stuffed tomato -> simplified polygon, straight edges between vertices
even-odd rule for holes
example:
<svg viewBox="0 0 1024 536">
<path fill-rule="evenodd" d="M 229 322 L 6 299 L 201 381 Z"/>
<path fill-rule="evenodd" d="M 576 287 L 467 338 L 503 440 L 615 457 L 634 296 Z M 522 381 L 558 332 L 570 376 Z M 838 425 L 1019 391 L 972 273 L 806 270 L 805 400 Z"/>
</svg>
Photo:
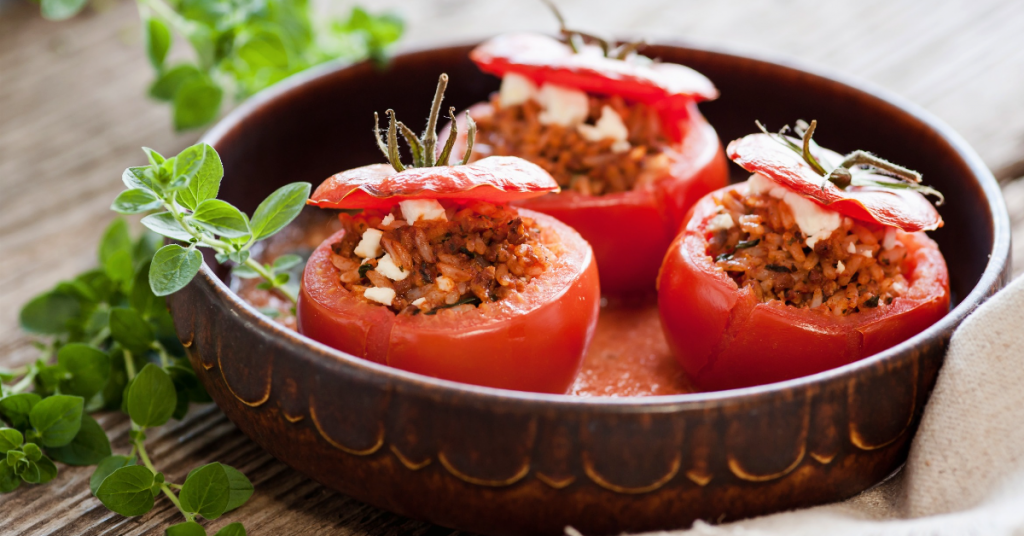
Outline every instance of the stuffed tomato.
<svg viewBox="0 0 1024 536">
<path fill-rule="evenodd" d="M 923 233 L 943 225 L 940 215 L 919 192 L 939 194 L 919 184 L 919 175 L 861 151 L 843 156 L 784 136 L 766 133 L 747 136 L 728 145 L 729 157 L 753 174 L 748 181 L 721 189 L 700 200 L 691 211 L 688 222 L 665 256 L 658 281 L 661 321 L 674 355 L 697 387 L 706 390 L 722 390 L 786 380 L 838 367 L 894 346 L 933 324 L 949 311 L 950 296 L 947 266 L 936 244 Z M 811 126 L 799 132 L 810 142 Z"/>
<path fill-rule="evenodd" d="M 472 106 L 468 111 L 477 124 L 476 155 L 516 155 L 544 167 L 561 186 L 562 192 L 517 202 L 521 206 L 551 215 L 576 229 L 592 246 L 600 268 L 602 291 L 612 295 L 653 290 L 660 261 L 691 205 L 704 194 L 727 184 L 727 164 L 717 135 L 697 109 L 696 102 L 718 97 L 709 79 L 682 65 L 653 62 L 627 45 L 614 49 L 607 44 L 584 43 L 579 34 L 566 31 L 569 43 L 534 34 L 502 35 L 472 50 L 471 58 L 483 71 L 502 77 L 501 89 L 489 101 Z"/>
<path fill-rule="evenodd" d="M 310 203 L 324 208 L 347 209 L 340 214 L 343 229 L 316 248 L 305 269 L 297 311 L 299 330 L 307 336 L 348 353 L 397 368 L 464 383 L 527 391 L 565 393 L 573 382 L 596 326 L 600 295 L 597 268 L 591 248 L 577 232 L 550 216 L 510 206 L 509 202 L 558 190 L 551 176 L 536 165 L 514 157 L 491 157 L 469 164 L 447 166 L 451 143 L 432 159 L 433 140 L 410 137 L 416 167 L 405 167 L 399 162 L 395 142 L 399 128 L 392 113 L 388 143 L 380 142 L 392 165 L 373 165 L 342 172 L 326 180 L 311 197 Z M 433 109 L 437 110 L 443 87 L 438 92 Z"/>
</svg>

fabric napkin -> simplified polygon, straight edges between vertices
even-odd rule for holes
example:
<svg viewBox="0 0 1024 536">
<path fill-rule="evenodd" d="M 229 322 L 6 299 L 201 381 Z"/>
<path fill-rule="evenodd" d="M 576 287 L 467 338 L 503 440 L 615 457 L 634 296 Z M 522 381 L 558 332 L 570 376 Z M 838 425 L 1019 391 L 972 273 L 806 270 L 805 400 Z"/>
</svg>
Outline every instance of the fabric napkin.
<svg viewBox="0 0 1024 536">
<path fill-rule="evenodd" d="M 665 533 L 673 536 L 738 535 L 747 536 L 778 535 L 795 536 L 814 535 L 943 536 L 947 535 L 1024 536 L 1024 277 L 1020 277 L 981 306 L 962 323 L 952 337 L 945 362 L 925 411 L 904 470 L 892 479 L 845 502 L 777 514 L 716 526 L 698 522 L 689 530 Z"/>
</svg>

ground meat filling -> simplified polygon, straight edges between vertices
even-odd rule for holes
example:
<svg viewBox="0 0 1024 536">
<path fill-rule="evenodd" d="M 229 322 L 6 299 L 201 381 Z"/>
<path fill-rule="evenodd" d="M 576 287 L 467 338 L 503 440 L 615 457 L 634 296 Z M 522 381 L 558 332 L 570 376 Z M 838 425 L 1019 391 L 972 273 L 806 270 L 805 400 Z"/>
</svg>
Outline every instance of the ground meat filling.
<svg viewBox="0 0 1024 536">
<path fill-rule="evenodd" d="M 887 305 L 907 291 L 907 249 L 897 240 L 895 228 L 871 224 L 844 217 L 841 227 L 809 249 L 787 203 L 767 195 L 744 196 L 737 191 L 731 190 L 715 199 L 720 208 L 717 217 L 726 224 L 710 232 L 708 254 L 714 258 L 717 267 L 723 270 L 741 287 L 750 287 L 761 302 L 778 300 L 790 306 L 823 310 L 838 316 Z M 727 215 L 733 225 L 728 226 Z"/>
<path fill-rule="evenodd" d="M 517 210 L 508 206 L 476 202 L 467 205 L 445 207 L 445 219 L 419 220 L 409 225 L 397 206 L 392 213 L 366 212 L 356 215 L 341 214 L 340 219 L 346 232 L 343 238 L 332 245 L 332 262 L 340 271 L 340 281 L 345 288 L 373 303 L 385 305 L 396 312 L 404 314 L 433 314 L 442 309 L 499 301 L 524 290 L 531 280 L 544 273 L 554 259 L 554 254 L 545 245 L 546 234 L 532 219 L 520 216 Z M 369 236 L 371 245 L 379 235 L 378 245 L 373 249 L 364 241 L 365 236 Z"/>
<path fill-rule="evenodd" d="M 582 136 L 577 127 L 540 123 L 541 105 L 534 100 L 510 107 L 502 107 L 496 94 L 491 101 L 494 111 L 492 115 L 477 120 L 476 152 L 481 156 L 496 155 L 518 156 L 541 166 L 553 176 L 561 187 L 587 195 L 599 195 L 632 190 L 639 185 L 649 184 L 666 175 L 668 170 L 668 158 L 661 150 L 669 143 L 662 133 L 660 119 L 655 110 L 641 103 L 627 103 L 619 96 L 605 97 L 589 96 L 589 114 L 585 124 L 593 125 L 601 116 L 605 106 L 609 106 L 618 114 L 628 131 L 628 147 L 608 138 L 591 141 Z"/>
</svg>

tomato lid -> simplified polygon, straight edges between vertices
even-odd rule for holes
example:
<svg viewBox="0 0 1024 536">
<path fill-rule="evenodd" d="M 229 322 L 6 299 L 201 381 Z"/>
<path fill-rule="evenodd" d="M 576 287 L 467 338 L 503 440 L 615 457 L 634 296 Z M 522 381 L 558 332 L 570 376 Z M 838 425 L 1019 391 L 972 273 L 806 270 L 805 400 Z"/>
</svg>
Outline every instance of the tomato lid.
<svg viewBox="0 0 1024 536">
<path fill-rule="evenodd" d="M 397 120 L 393 110 L 388 109 L 389 123 L 385 141 L 381 136 L 378 117 L 375 112 L 375 134 L 378 146 L 389 164 L 373 164 L 341 172 L 330 177 L 317 188 L 306 204 L 324 208 L 346 209 L 369 208 L 388 208 L 404 200 L 427 199 L 477 200 L 501 203 L 530 198 L 561 190 L 555 180 L 542 168 L 518 157 L 494 156 L 469 164 L 476 130 L 475 124 L 467 111 L 466 118 L 468 127 L 465 152 L 459 165 L 448 165 L 458 133 L 453 107 L 448 108 L 451 121 L 450 134 L 439 155 L 436 151 L 436 129 L 441 103 L 448 79 L 447 74 L 441 74 L 424 135 L 418 137 L 407 127 Z M 398 145 L 399 131 L 409 144 L 413 159 L 411 167 L 402 163 Z"/>
<path fill-rule="evenodd" d="M 918 184 L 921 175 L 861 151 L 856 151 L 844 157 L 836 152 L 816 146 L 809 140 L 817 123 L 813 122 L 800 135 L 806 139 L 806 153 L 791 139 L 781 134 L 754 134 L 732 141 L 727 148 L 728 157 L 749 172 L 758 173 L 777 183 L 786 187 L 821 205 L 851 218 L 899 228 L 906 232 L 934 230 L 943 225 L 943 220 L 934 207 L 920 192 L 943 197 L 936 190 Z"/>
<path fill-rule="evenodd" d="M 698 72 L 683 65 L 657 62 L 639 54 L 629 53 L 622 59 L 606 56 L 602 47 L 590 44 L 577 46 L 578 53 L 568 44 L 548 36 L 529 33 L 515 33 L 497 36 L 478 46 L 470 53 L 470 57 L 483 71 L 499 76 L 510 72 L 524 75 L 539 84 L 547 82 L 575 88 L 595 94 L 618 95 L 631 100 L 650 102 L 672 99 L 700 101 L 718 98 L 718 92 L 710 80 Z"/>
<path fill-rule="evenodd" d="M 516 157 L 492 156 L 467 165 L 408 168 L 400 172 L 389 164 L 374 164 L 344 171 L 329 178 L 318 187 L 307 203 L 323 208 L 349 209 L 358 208 L 387 208 L 405 200 L 422 199 L 478 200 L 496 203 L 502 203 L 535 197 L 560 190 L 552 176 L 537 165 Z"/>
</svg>

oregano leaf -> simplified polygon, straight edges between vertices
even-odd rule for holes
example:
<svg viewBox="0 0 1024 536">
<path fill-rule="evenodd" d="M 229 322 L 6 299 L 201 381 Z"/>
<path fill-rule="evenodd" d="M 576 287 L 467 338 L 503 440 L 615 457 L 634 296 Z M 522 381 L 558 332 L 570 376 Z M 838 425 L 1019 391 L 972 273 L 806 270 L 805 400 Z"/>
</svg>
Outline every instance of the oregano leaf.
<svg viewBox="0 0 1024 536">
<path fill-rule="evenodd" d="M 149 280 L 151 288 L 156 296 L 165 296 L 176 292 L 188 284 L 198 272 L 202 264 L 202 255 L 198 250 L 184 248 L 176 244 L 171 244 L 163 247 L 155 254 L 149 272 Z"/>
<path fill-rule="evenodd" d="M 114 471 L 102 481 L 96 492 L 97 498 L 109 509 L 115 512 L 128 517 L 141 515 L 150 511 L 154 504 L 154 498 L 150 490 L 154 480 L 154 474 L 146 467 L 133 465 L 119 468 Z"/>
<path fill-rule="evenodd" d="M 55 395 L 43 399 L 32 408 L 29 415 L 31 425 L 39 435 L 42 445 L 48 447 L 61 447 L 71 442 L 80 430 L 84 406 L 84 399 L 78 396 L 60 395 Z"/>
<path fill-rule="evenodd" d="M 158 71 L 163 68 L 164 61 L 170 48 L 172 40 L 171 32 L 163 22 L 156 18 L 147 18 L 144 22 L 144 40 L 146 52 L 152 66 Z"/>
<path fill-rule="evenodd" d="M 169 420 L 175 409 L 177 397 L 173 382 L 167 373 L 160 367 L 151 363 L 145 366 L 135 377 L 128 389 L 127 398 L 127 411 L 132 421 L 139 426 L 146 427 L 151 427 L 163 425 Z"/>
</svg>

